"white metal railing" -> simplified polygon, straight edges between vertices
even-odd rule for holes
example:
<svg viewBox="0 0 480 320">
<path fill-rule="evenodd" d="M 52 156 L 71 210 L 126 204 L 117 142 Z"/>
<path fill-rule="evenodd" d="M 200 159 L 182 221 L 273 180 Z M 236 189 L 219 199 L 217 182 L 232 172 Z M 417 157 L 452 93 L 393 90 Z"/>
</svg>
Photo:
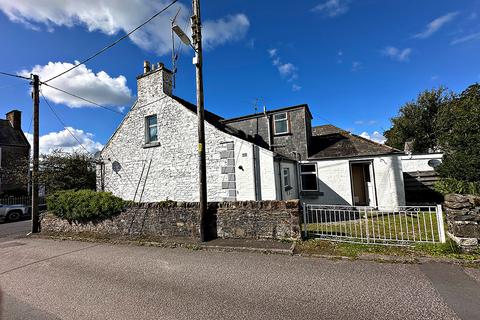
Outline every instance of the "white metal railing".
<svg viewBox="0 0 480 320">
<path fill-rule="evenodd" d="M 0 204 L 5 205 L 13 205 L 20 204 L 28 206 L 30 206 L 32 201 L 30 196 L 21 196 L 19 197 L 6 197 L 0 198 Z M 43 205 L 47 203 L 45 197 L 39 197 L 39 205 Z"/>
<path fill-rule="evenodd" d="M 313 237 L 347 242 L 395 245 L 407 245 L 415 243 L 445 243 L 444 221 L 441 205 L 433 206 L 406 206 L 391 208 L 355 207 L 351 206 L 303 204 L 303 222 L 302 226 L 305 237 Z"/>
</svg>

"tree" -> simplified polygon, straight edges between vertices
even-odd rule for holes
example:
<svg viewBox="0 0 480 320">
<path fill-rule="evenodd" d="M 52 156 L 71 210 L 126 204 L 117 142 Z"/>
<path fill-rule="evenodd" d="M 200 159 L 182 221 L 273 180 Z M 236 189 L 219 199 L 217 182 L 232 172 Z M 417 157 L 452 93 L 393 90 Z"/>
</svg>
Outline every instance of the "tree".
<svg viewBox="0 0 480 320">
<path fill-rule="evenodd" d="M 459 180 L 473 182 L 480 181 L 480 84 L 477 83 L 469 87 L 447 104 L 443 105 L 438 114 L 437 119 L 437 134 L 440 147 L 444 153 L 442 165 L 439 168 L 439 172 L 442 177 L 453 178 Z"/>
<path fill-rule="evenodd" d="M 400 108 L 398 116 L 391 119 L 392 127 L 384 132 L 384 135 L 387 139 L 386 144 L 398 149 L 403 150 L 406 142 L 412 142 L 411 148 L 414 153 L 426 153 L 432 150 L 438 149 L 438 140 L 436 126 L 438 112 L 442 105 L 449 103 L 452 98 L 452 94 L 448 93 L 444 87 L 425 91 L 419 94 L 416 101 L 409 102 Z"/>
<path fill-rule="evenodd" d="M 83 153 L 73 152 L 75 153 L 67 153 L 57 150 L 50 154 L 42 156 L 40 164 L 39 182 L 44 185 L 47 192 L 49 193 L 60 190 L 68 190 L 72 189 L 76 190 L 85 189 L 96 189 L 96 182 L 95 163 L 91 157 Z"/>
</svg>

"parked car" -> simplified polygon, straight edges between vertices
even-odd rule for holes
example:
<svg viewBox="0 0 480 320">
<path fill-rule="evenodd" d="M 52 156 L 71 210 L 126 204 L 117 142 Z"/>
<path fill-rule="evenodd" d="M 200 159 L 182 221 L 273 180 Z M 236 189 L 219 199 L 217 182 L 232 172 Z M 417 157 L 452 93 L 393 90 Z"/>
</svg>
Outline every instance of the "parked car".
<svg viewBox="0 0 480 320">
<path fill-rule="evenodd" d="M 17 221 L 24 217 L 29 215 L 29 208 L 26 206 L 21 204 L 9 205 L 0 204 L 0 220 L 15 221 Z"/>
</svg>

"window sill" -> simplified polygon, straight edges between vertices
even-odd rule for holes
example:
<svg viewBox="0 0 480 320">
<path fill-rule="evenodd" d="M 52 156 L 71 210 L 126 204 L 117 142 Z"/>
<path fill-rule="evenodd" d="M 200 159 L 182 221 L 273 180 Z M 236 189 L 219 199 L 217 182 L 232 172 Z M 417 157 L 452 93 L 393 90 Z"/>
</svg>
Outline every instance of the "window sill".
<svg viewBox="0 0 480 320">
<path fill-rule="evenodd" d="M 160 142 L 156 141 L 158 142 L 147 143 L 143 145 L 142 144 L 142 148 L 146 149 L 147 148 L 157 147 L 161 145 Z"/>
<path fill-rule="evenodd" d="M 274 133 L 274 137 L 287 136 L 292 135 L 292 133 L 288 132 L 286 133 Z"/>
<path fill-rule="evenodd" d="M 300 195 L 308 197 L 311 197 L 324 196 L 324 192 L 318 191 L 320 190 L 316 190 L 308 191 L 302 190 L 301 192 L 300 190 Z"/>
</svg>

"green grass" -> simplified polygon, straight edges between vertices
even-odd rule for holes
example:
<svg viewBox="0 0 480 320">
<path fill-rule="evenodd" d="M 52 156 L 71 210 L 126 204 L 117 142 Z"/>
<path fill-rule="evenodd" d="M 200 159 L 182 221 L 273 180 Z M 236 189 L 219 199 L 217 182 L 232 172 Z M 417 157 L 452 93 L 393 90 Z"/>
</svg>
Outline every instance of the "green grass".
<svg viewBox="0 0 480 320">
<path fill-rule="evenodd" d="M 403 241 L 426 241 L 431 242 L 433 238 L 437 243 L 439 239 L 437 224 L 437 220 L 435 212 L 427 212 L 411 213 L 408 215 L 403 214 L 398 214 L 381 215 L 376 212 L 368 213 L 368 226 L 363 214 L 361 219 L 351 220 L 344 220 L 342 215 L 339 222 L 311 223 L 307 224 L 307 230 L 310 236 L 314 237 L 317 233 L 329 236 L 337 236 L 353 238 L 369 238 L 369 242 L 375 242 L 376 239 L 387 239 Z M 327 218 L 324 214 L 321 218 L 319 213 L 319 220 L 323 221 Z M 304 224 L 301 229 L 304 230 Z M 349 218 L 347 213 L 346 218 Z"/>
<path fill-rule="evenodd" d="M 366 254 L 371 254 L 413 258 L 418 257 L 429 257 L 442 258 L 459 259 L 467 261 L 480 260 L 480 249 L 475 252 L 463 253 L 456 243 L 449 239 L 446 243 L 432 244 L 420 244 L 412 246 L 388 246 L 361 244 L 338 242 L 333 242 L 326 240 L 313 240 L 298 242 L 296 248 L 297 253 L 326 255 L 337 256 L 343 256 L 352 258 L 356 258 Z"/>
</svg>

